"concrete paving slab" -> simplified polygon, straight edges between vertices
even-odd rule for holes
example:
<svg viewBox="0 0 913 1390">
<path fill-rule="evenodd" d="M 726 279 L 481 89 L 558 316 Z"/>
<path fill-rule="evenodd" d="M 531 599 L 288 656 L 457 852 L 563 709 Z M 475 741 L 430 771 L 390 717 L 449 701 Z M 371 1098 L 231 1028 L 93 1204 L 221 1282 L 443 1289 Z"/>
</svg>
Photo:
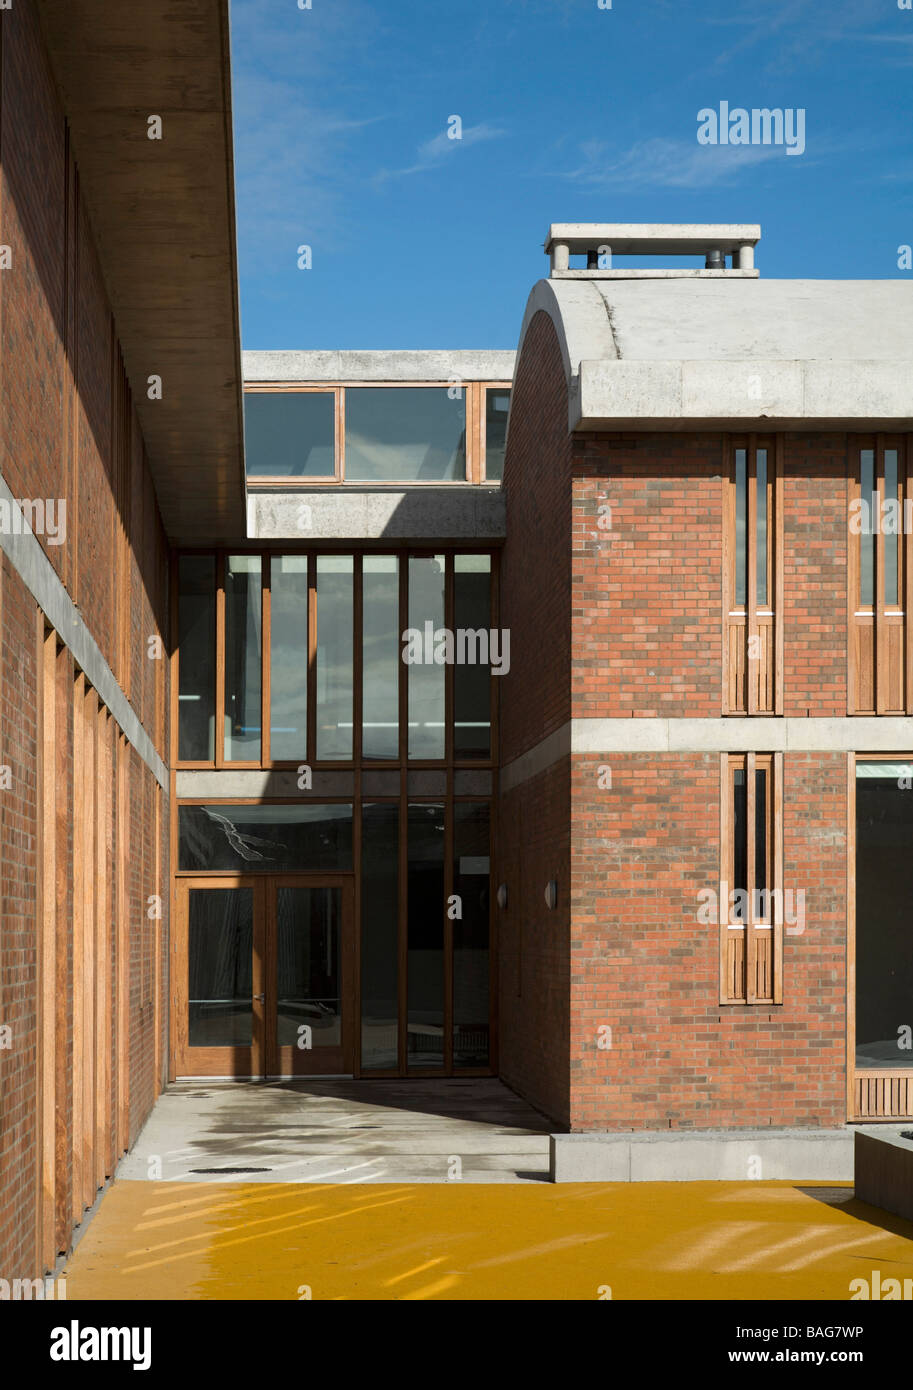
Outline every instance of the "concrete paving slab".
<svg viewBox="0 0 913 1390">
<path fill-rule="evenodd" d="M 159 1099 L 137 1142 L 118 1168 L 117 1180 L 215 1182 L 233 1178 L 253 1182 L 534 1182 L 549 1178 L 549 1121 L 495 1079 L 428 1081 L 277 1081 L 262 1083 L 215 1083 L 185 1082 L 173 1084 Z"/>
</svg>

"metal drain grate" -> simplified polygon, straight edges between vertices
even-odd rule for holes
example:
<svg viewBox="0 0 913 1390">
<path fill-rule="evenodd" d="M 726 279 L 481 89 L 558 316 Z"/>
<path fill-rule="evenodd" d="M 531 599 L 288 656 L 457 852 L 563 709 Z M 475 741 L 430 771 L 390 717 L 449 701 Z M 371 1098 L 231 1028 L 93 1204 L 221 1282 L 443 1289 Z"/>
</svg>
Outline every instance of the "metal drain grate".
<svg viewBox="0 0 913 1390">
<path fill-rule="evenodd" d="M 191 1173 L 198 1174 L 229 1174 L 260 1173 L 272 1171 L 272 1169 L 267 1167 L 227 1167 L 223 1168 L 203 1168 L 190 1170 Z"/>
</svg>

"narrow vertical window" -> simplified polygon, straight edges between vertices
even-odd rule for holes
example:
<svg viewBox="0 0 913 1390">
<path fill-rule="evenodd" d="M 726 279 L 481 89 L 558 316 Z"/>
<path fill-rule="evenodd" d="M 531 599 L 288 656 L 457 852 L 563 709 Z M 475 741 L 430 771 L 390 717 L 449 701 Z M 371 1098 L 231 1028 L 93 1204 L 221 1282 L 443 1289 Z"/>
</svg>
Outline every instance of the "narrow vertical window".
<svg viewBox="0 0 913 1390">
<path fill-rule="evenodd" d="M 440 1068 L 444 1065 L 444 925 L 445 909 L 444 890 L 445 806 L 441 804 L 410 804 L 408 808 L 408 902 L 407 925 L 408 969 L 407 1028 L 409 1069 Z"/>
<path fill-rule="evenodd" d="M 905 594 L 910 556 L 910 534 L 908 461 L 898 437 L 879 435 L 861 442 L 852 465 L 849 494 L 848 581 L 849 664 L 847 705 L 849 714 L 913 714 L 913 655 L 909 651 Z"/>
<path fill-rule="evenodd" d="M 747 588 L 747 556 L 746 533 L 747 497 L 747 449 L 735 449 L 735 555 L 734 578 L 734 602 L 737 607 L 745 607 Z"/>
<path fill-rule="evenodd" d="M 860 588 L 860 606 L 872 608 L 874 601 L 875 577 L 875 539 L 873 522 L 877 511 L 878 501 L 875 491 L 874 470 L 874 449 L 862 449 L 860 455 L 860 493 L 863 504 L 860 537 L 860 562 L 859 566 Z"/>
<path fill-rule="evenodd" d="M 181 555 L 178 564 L 178 653 L 179 677 L 178 708 L 178 761 L 214 761 L 215 700 L 215 556 L 211 555 Z"/>
<path fill-rule="evenodd" d="M 399 609 L 399 563 L 397 557 L 364 555 L 363 561 L 362 640 L 362 756 L 365 761 L 397 760 L 399 747 L 399 679 L 401 660 Z"/>
<path fill-rule="evenodd" d="M 444 640 L 445 606 L 445 559 L 442 554 L 428 557 L 410 557 L 409 564 L 408 623 L 412 641 L 411 652 L 407 650 L 408 700 L 408 755 L 410 759 L 439 760 L 445 756 L 445 667 L 438 646 Z"/>
<path fill-rule="evenodd" d="M 506 446 L 507 427 L 511 393 L 509 389 L 496 389 L 488 388 L 485 393 L 485 478 L 489 481 L 500 481 L 503 476 L 504 459 Z"/>
<path fill-rule="evenodd" d="M 898 494 L 898 450 L 886 448 L 884 452 L 884 575 L 884 600 L 886 607 L 897 607 L 899 600 L 898 577 L 899 572 L 900 508 Z"/>
<path fill-rule="evenodd" d="M 777 611 L 777 478 L 773 445 L 750 436 L 732 447 L 729 477 L 724 484 L 725 548 L 729 559 L 724 573 L 725 676 L 724 713 L 782 713 L 777 678 L 777 653 L 781 617 Z"/>
<path fill-rule="evenodd" d="M 721 873 L 720 899 L 721 1003 L 779 1003 L 782 997 L 781 959 L 782 953 L 783 895 L 778 880 L 780 856 L 773 792 L 774 770 L 779 758 L 765 753 L 723 757 Z"/>
<path fill-rule="evenodd" d="M 303 760 L 307 755 L 308 594 L 308 559 L 302 555 L 273 555 L 270 567 L 270 755 L 273 761 Z"/>
<path fill-rule="evenodd" d="M 320 760 L 345 760 L 353 757 L 353 693 L 354 689 L 353 642 L 353 556 L 319 556 L 316 560 L 317 590 L 316 674 L 317 692 L 317 740 L 316 757 Z"/>
<path fill-rule="evenodd" d="M 454 560 L 454 620 L 455 642 L 454 693 L 454 756 L 458 759 L 487 759 L 490 755 L 491 711 L 491 657 L 503 660 L 503 653 L 491 651 L 491 560 L 489 555 L 455 555 Z"/>
<path fill-rule="evenodd" d="M 262 647 L 261 558 L 256 555 L 226 556 L 225 567 L 225 709 L 224 756 L 226 761 L 261 761 L 261 655 Z"/>
</svg>

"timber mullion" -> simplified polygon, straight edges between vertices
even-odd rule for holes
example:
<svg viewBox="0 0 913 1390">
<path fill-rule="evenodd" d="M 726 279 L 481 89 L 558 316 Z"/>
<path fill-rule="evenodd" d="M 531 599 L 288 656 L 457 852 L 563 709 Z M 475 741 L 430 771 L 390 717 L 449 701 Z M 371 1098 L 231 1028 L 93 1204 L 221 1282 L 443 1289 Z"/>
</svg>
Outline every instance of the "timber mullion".
<svg viewBox="0 0 913 1390">
<path fill-rule="evenodd" d="M 875 460 L 875 482 L 877 526 L 875 540 L 876 551 L 874 608 L 875 622 L 874 646 L 875 658 L 874 686 L 875 690 L 875 711 L 879 716 L 886 712 L 886 693 L 888 682 L 886 630 L 885 623 L 885 556 L 883 528 L 882 524 L 884 491 L 884 435 L 879 433 L 876 437 Z"/>
<path fill-rule="evenodd" d="M 758 714 L 758 681 L 759 659 L 758 654 L 757 590 L 758 568 L 757 537 L 757 436 L 753 433 L 748 436 L 746 467 L 747 495 L 746 499 L 745 538 L 748 571 L 746 585 L 745 626 L 746 649 L 745 654 L 746 708 L 748 716 Z"/>
<path fill-rule="evenodd" d="M 720 1004 L 733 1002 L 730 996 L 728 971 L 727 967 L 729 950 L 729 891 L 731 887 L 733 859 L 731 849 L 731 808 L 732 782 L 731 761 L 728 754 L 724 753 L 720 756 L 720 891 L 718 912 L 720 936 Z"/>
<path fill-rule="evenodd" d="M 745 922 L 745 960 L 746 964 L 745 987 L 745 999 L 748 1004 L 757 1003 L 757 942 L 755 914 L 755 858 L 756 844 L 755 825 L 756 803 L 756 758 L 754 753 L 747 753 L 745 761 L 746 805 L 746 881 L 747 903 Z"/>
<path fill-rule="evenodd" d="M 784 757 L 782 752 L 777 752 L 772 758 L 769 776 L 771 780 L 770 798 L 773 810 L 771 820 L 773 847 L 773 861 L 772 884 L 775 890 L 773 894 L 773 912 L 771 928 L 772 940 L 772 996 L 774 1004 L 782 1004 L 784 967 L 783 958 L 783 932 L 784 852 L 783 795 Z"/>
</svg>

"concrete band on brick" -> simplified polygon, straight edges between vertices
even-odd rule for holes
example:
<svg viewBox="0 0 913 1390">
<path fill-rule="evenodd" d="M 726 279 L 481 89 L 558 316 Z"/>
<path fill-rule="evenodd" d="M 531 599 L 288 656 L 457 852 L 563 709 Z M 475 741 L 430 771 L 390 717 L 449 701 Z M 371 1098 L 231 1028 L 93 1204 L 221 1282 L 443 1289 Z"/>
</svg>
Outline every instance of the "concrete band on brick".
<svg viewBox="0 0 913 1390">
<path fill-rule="evenodd" d="M 762 717 L 573 719 L 502 769 L 499 785 L 504 792 L 530 779 L 568 755 L 616 755 L 636 753 L 813 752 L 903 753 L 913 749 L 913 718 L 900 716 L 807 718 L 793 717 Z"/>
<path fill-rule="evenodd" d="M 53 627 L 72 654 L 75 661 L 113 716 L 121 730 L 166 793 L 169 785 L 167 771 L 150 738 L 127 699 L 99 648 L 35 536 L 29 530 L 17 535 L 0 531 L 0 548 Z M 11 516 L 23 515 L 6 481 L 0 475 L 0 499 L 6 503 Z"/>
</svg>

